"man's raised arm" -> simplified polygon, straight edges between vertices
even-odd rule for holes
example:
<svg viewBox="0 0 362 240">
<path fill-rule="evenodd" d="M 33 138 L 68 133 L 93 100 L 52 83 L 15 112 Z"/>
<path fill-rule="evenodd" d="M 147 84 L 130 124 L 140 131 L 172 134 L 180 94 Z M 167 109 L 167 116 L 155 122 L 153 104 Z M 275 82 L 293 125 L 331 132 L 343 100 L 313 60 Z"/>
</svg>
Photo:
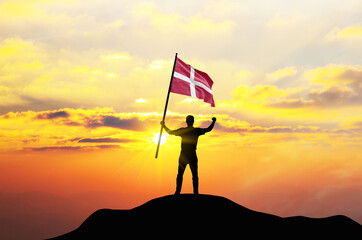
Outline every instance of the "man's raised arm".
<svg viewBox="0 0 362 240">
<path fill-rule="evenodd" d="M 215 116 L 214 118 L 213 116 L 212 121 L 213 121 L 208 128 L 205 129 L 205 132 L 210 132 L 213 128 L 215 124 L 216 120 Z"/>
</svg>

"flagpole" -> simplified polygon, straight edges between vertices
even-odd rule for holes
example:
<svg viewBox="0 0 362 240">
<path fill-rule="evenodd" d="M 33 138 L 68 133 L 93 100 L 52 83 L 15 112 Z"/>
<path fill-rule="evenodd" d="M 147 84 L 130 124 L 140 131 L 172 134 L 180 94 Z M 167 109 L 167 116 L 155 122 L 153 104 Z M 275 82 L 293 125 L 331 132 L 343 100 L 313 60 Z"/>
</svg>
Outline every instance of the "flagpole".
<svg viewBox="0 0 362 240">
<path fill-rule="evenodd" d="M 176 62 L 178 53 L 176 53 L 175 56 L 173 68 L 170 81 L 169 87 L 166 100 L 163 116 L 162 122 L 164 123 L 165 121 L 166 113 L 169 100 L 170 93 L 172 85 L 173 78 Z M 163 128 L 163 124 L 162 124 L 160 129 L 159 140 L 158 138 L 158 143 L 156 151 L 155 158 L 159 157 L 158 156 L 158 155 L 160 144 Z"/>
</svg>

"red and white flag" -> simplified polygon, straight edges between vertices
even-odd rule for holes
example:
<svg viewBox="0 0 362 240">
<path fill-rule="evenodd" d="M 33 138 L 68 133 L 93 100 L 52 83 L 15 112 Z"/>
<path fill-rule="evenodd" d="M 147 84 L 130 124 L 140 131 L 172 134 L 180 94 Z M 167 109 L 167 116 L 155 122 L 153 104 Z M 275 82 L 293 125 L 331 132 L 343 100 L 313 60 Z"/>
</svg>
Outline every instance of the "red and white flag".
<svg viewBox="0 0 362 240">
<path fill-rule="evenodd" d="M 206 73 L 193 68 L 193 67 L 183 62 L 181 59 L 177 58 L 173 78 L 172 83 L 171 92 L 193 97 L 197 97 L 199 99 L 203 99 L 205 103 L 210 103 L 212 107 L 215 107 L 212 90 L 213 82 L 211 78 Z"/>
</svg>

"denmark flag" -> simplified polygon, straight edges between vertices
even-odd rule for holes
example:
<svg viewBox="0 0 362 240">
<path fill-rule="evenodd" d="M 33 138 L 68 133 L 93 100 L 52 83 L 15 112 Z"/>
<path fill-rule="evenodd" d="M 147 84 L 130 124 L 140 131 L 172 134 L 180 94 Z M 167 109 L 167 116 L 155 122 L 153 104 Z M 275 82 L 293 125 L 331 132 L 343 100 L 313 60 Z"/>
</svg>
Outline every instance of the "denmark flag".
<svg viewBox="0 0 362 240">
<path fill-rule="evenodd" d="M 181 59 L 177 58 L 174 71 L 172 83 L 171 92 L 193 97 L 197 97 L 199 99 L 203 99 L 205 103 L 210 103 L 212 107 L 215 107 L 212 90 L 213 82 L 211 78 L 206 73 L 193 68 L 193 67 L 188 64 L 184 63 Z"/>
</svg>

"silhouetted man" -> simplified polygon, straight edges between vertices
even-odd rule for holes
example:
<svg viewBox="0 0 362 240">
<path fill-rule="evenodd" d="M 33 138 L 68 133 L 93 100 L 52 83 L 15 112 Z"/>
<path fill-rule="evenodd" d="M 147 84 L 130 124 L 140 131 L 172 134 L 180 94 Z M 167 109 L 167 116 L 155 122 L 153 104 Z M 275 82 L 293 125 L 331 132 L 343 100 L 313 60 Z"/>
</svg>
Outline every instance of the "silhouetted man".
<svg viewBox="0 0 362 240">
<path fill-rule="evenodd" d="M 168 134 L 179 136 L 182 138 L 181 147 L 181 151 L 179 159 L 179 164 L 177 177 L 176 182 L 177 183 L 175 195 L 180 194 L 182 185 L 184 171 L 188 163 L 192 172 L 193 186 L 194 194 L 198 194 L 198 168 L 197 170 L 198 159 L 196 153 L 197 142 L 199 136 L 211 131 L 213 128 L 216 121 L 215 117 L 212 118 L 212 122 L 208 128 L 193 128 L 194 121 L 194 117 L 192 115 L 188 115 L 186 118 L 187 127 L 174 130 L 170 130 L 161 120 L 161 124 L 165 129 Z"/>
</svg>

